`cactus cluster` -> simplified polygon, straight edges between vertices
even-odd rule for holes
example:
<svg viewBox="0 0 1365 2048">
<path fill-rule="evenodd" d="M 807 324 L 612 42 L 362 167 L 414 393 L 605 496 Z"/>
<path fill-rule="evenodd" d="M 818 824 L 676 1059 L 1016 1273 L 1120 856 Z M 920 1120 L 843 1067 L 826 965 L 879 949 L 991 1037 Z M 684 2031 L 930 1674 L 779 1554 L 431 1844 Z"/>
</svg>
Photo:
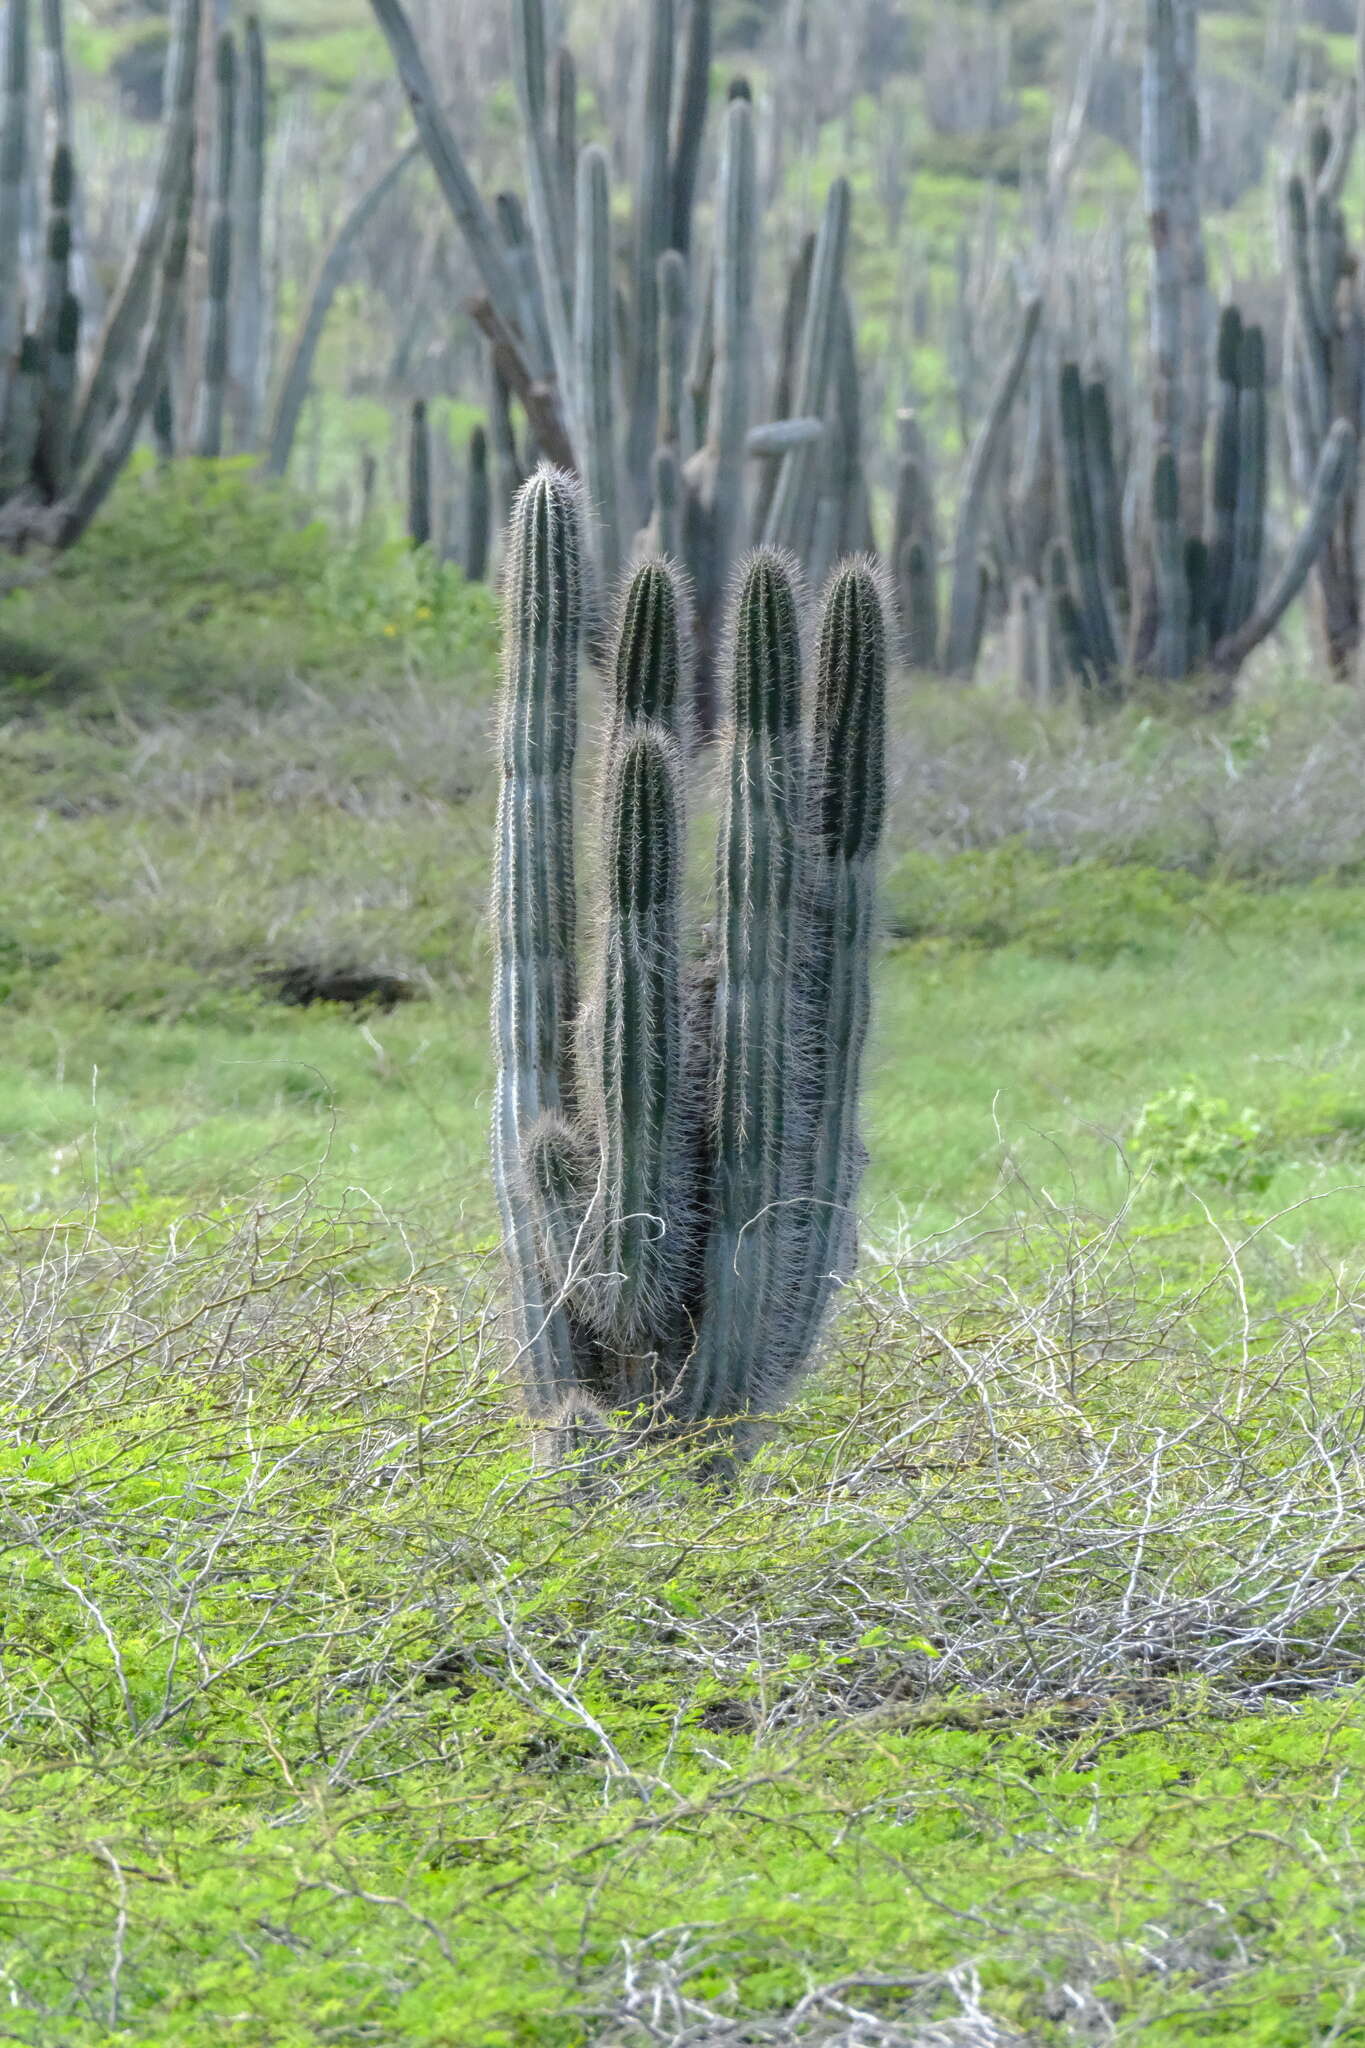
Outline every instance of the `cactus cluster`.
<svg viewBox="0 0 1365 2048">
<path fill-rule="evenodd" d="M 1212 450 L 1209 540 L 1188 531 L 1183 522 L 1178 468 L 1170 445 L 1158 444 L 1152 466 L 1150 500 L 1150 575 L 1144 587 L 1129 564 L 1108 397 L 1103 380 L 1084 381 L 1074 361 L 1062 366 L 1057 400 L 1066 534 L 1051 551 L 1051 587 L 1062 646 L 1072 670 L 1097 701 L 1118 696 L 1129 671 L 1177 682 L 1206 671 L 1228 678 L 1271 631 L 1303 584 L 1324 543 L 1349 478 L 1355 439 L 1351 425 L 1339 419 L 1323 439 L 1305 519 L 1277 575 L 1265 586 L 1264 571 L 1268 443 L 1264 337 L 1230 306 L 1220 316 L 1217 353 L 1218 397 Z"/>
<path fill-rule="evenodd" d="M 687 631 L 681 587 L 668 561 L 646 558 L 629 578 L 615 640 L 594 830 L 599 881 L 584 994 L 580 1000 L 574 804 L 577 668 L 583 609 L 581 498 L 573 478 L 542 465 L 519 492 L 507 545 L 500 795 L 496 830 L 493 1167 L 514 1291 L 516 1345 L 527 1407 L 548 1455 L 613 1411 L 633 1437 L 711 1429 L 726 1456 L 745 1447 L 757 1418 L 784 1400 L 812 1356 L 831 1295 L 854 1261 L 854 1208 L 864 1155 L 858 1128 L 859 1071 L 867 1032 L 878 849 L 886 802 L 884 755 L 886 625 L 876 571 L 858 557 L 834 570 L 823 601 L 810 731 L 802 719 L 804 610 L 798 573 L 782 551 L 762 546 L 742 566 L 730 624 L 711 949 L 690 952 L 685 941 Z"/>
<path fill-rule="evenodd" d="M 1324 119 L 1312 124 L 1305 165 L 1289 178 L 1285 187 L 1283 225 L 1290 288 L 1285 330 L 1286 409 L 1293 483 L 1300 493 L 1308 494 L 1333 420 L 1345 417 L 1360 434 L 1365 424 L 1365 301 L 1358 253 L 1349 243 L 1341 197 L 1358 131 L 1354 97 L 1340 113 L 1335 131 Z M 1331 527 L 1313 565 L 1322 642 L 1331 671 L 1342 677 L 1354 671 L 1365 617 L 1357 539 L 1358 481 L 1352 474 L 1340 494 Z"/>
<path fill-rule="evenodd" d="M 62 548 L 80 538 L 104 502 L 162 388 L 187 260 L 194 179 L 194 111 L 201 0 L 175 0 L 167 68 L 166 115 L 154 183 L 142 225 L 81 380 L 82 308 L 74 286 L 77 171 L 68 108 L 54 104 L 52 153 L 45 174 L 44 260 L 31 290 L 23 262 L 22 226 L 31 175 L 30 0 L 10 0 L 4 23 L 3 104 L 0 108 L 0 545 L 19 550 L 33 541 Z M 61 0 L 46 0 L 41 12 L 48 89 L 67 77 Z"/>
<path fill-rule="evenodd" d="M 0 545 L 18 550 L 32 543 L 65 548 L 80 538 L 103 504 L 148 419 L 163 456 L 175 447 L 173 365 L 181 334 L 197 172 L 208 167 L 206 292 L 192 372 L 191 447 L 203 456 L 221 454 L 229 419 L 238 449 L 254 445 L 263 370 L 260 240 L 266 126 L 264 48 L 256 17 L 247 19 L 245 95 L 239 106 L 236 48 L 228 34 L 218 40 L 214 72 L 213 165 L 196 166 L 197 97 L 203 0 L 172 0 L 160 149 L 144 216 L 96 336 L 76 280 L 93 278 L 88 253 L 78 246 L 78 171 L 74 153 L 62 0 L 43 0 L 40 12 L 50 157 L 40 172 L 45 189 L 43 263 L 26 276 L 22 231 L 38 177 L 30 139 L 36 129 L 30 84 L 31 0 L 10 0 L 3 27 L 3 103 L 0 107 Z M 240 273 L 233 267 L 236 238 L 243 244 Z"/>
<path fill-rule="evenodd" d="M 573 59 L 548 51 L 543 0 L 513 0 L 510 43 L 524 150 L 526 205 L 505 191 L 487 205 L 446 120 L 402 0 L 371 0 L 411 103 L 421 140 L 483 284 L 471 311 L 488 338 L 497 378 L 522 403 L 536 453 L 583 479 L 587 575 L 596 594 L 607 592 L 637 539 L 685 564 L 693 594 L 699 716 L 708 723 L 725 590 L 734 563 L 752 541 L 787 547 L 817 579 L 841 553 L 871 541 L 861 449 L 861 400 L 846 282 L 850 190 L 842 178 L 831 185 L 820 232 L 789 304 L 783 335 L 784 386 L 771 424 L 756 424 L 752 374 L 759 357 L 756 282 L 761 222 L 752 105 L 742 80 L 730 90 L 719 154 L 712 249 L 704 266 L 696 252 L 695 216 L 710 71 L 713 0 L 646 0 L 638 182 L 624 262 L 616 233 L 608 154 L 598 145 L 577 147 Z M 752 510 L 745 485 L 748 461 L 763 464 Z"/>
<path fill-rule="evenodd" d="M 1209 380 L 1210 309 L 1199 202 L 1196 15 L 1192 0 L 1147 0 L 1141 153 L 1151 244 L 1149 383 L 1150 433 L 1125 437 L 1151 446 L 1142 517 L 1127 532 L 1110 392 L 1103 377 L 1084 378 L 1075 359 L 1061 365 L 1056 406 L 1060 529 L 1047 558 L 1046 594 L 1058 647 L 1093 701 L 1117 697 L 1132 673 L 1174 683 L 1211 670 L 1216 702 L 1250 652 L 1267 636 L 1351 516 L 1356 407 L 1342 411 L 1329 394 L 1328 341 L 1318 323 L 1333 303 L 1330 208 L 1323 204 L 1323 244 L 1315 260 L 1307 228 L 1303 187 L 1291 185 L 1289 207 L 1296 262 L 1296 332 L 1305 336 L 1303 382 L 1312 395 L 1312 436 L 1306 443 L 1306 514 L 1276 577 L 1264 579 L 1270 422 L 1264 332 L 1229 305 L 1219 315 Z"/>
<path fill-rule="evenodd" d="M 925 437 L 912 410 L 899 415 L 891 552 L 901 630 L 901 655 L 907 667 L 969 679 L 976 668 L 986 617 L 986 528 L 993 486 L 998 484 L 1008 422 L 1032 355 L 1043 312 L 1042 296 L 1034 293 L 1021 304 L 1014 335 L 969 448 L 950 551 L 950 584 L 946 624 L 941 633 L 938 588 L 939 525 L 931 464 Z"/>
</svg>

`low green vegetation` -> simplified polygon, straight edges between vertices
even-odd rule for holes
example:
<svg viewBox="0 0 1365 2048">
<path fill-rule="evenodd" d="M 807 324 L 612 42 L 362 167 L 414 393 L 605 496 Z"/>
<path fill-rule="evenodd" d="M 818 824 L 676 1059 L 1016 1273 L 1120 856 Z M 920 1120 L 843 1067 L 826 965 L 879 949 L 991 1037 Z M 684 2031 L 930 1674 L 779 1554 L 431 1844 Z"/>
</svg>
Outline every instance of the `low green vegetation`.
<svg viewBox="0 0 1365 2048">
<path fill-rule="evenodd" d="M 895 688 L 894 821 L 869 1107 L 868 1215 L 861 1272 L 822 1367 L 731 1494 L 699 1486 L 666 1458 L 537 1479 L 505 1391 L 506 1340 L 487 1177 L 487 889 L 497 625 L 491 597 L 381 541 L 343 549 L 231 467 L 130 477 L 83 549 L 0 606 L 1 1347 L 5 1395 L 0 1958 L 8 2033 L 30 2045 L 403 2043 L 459 2048 L 851 2038 L 913 2043 L 1231 2042 L 1281 2048 L 1358 2038 L 1364 1963 L 1360 1229 L 1365 1158 L 1365 829 L 1358 803 L 1362 723 L 1342 698 L 1265 671 L 1226 720 L 1040 718 L 996 692 Z"/>
</svg>

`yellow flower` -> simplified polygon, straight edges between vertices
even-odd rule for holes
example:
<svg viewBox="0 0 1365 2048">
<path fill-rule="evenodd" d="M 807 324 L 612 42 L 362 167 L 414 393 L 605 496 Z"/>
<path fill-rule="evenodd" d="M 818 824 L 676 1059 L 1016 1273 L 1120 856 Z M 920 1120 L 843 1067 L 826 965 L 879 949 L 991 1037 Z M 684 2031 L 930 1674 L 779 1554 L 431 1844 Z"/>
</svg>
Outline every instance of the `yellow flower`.
<svg viewBox="0 0 1365 2048">
<path fill-rule="evenodd" d="M 385 635 L 389 637 L 395 637 L 398 630 L 396 625 L 391 622 L 385 624 L 383 630 Z"/>
<path fill-rule="evenodd" d="M 433 615 L 432 608 L 426 604 L 418 604 L 415 615 L 418 620 L 427 620 L 431 619 Z"/>
</svg>

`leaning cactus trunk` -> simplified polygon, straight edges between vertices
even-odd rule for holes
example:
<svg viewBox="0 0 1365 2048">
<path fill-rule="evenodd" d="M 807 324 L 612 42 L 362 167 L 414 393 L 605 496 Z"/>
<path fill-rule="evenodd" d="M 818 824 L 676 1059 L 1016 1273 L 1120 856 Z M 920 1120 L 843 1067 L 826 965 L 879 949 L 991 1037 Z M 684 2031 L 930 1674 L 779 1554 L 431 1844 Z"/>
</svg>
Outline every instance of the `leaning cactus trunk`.
<svg viewBox="0 0 1365 2048">
<path fill-rule="evenodd" d="M 879 577 L 861 558 L 838 567 L 825 597 L 813 721 L 802 719 L 803 596 L 785 555 L 760 548 L 742 572 L 731 623 L 712 953 L 688 946 L 685 932 L 687 629 L 674 568 L 653 558 L 634 572 L 619 614 L 597 803 L 600 888 L 587 1000 L 579 1006 L 573 810 L 581 544 L 578 495 L 565 475 L 542 466 L 519 493 L 507 549 L 502 762 L 494 892 L 496 1085 L 492 1159 L 511 1280 L 514 1338 L 525 1404 L 550 1456 L 575 1438 L 585 1418 L 617 1414 L 626 1441 L 711 1432 L 723 1452 L 745 1448 L 757 1418 L 785 1400 L 815 1353 L 831 1296 L 852 1268 L 863 1149 L 858 1129 L 860 1069 L 868 1028 L 878 852 L 884 812 L 885 617 Z"/>
</svg>

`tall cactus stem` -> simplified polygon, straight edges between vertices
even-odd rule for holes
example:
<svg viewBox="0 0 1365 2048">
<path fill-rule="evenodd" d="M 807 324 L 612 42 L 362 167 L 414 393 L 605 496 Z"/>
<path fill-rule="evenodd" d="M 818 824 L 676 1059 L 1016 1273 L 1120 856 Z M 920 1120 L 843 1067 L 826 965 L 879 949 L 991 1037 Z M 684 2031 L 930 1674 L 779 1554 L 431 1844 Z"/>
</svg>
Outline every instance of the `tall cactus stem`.
<svg viewBox="0 0 1365 2048">
<path fill-rule="evenodd" d="M 814 252 L 802 336 L 800 361 L 793 413 L 802 416 L 826 416 L 835 363 L 839 313 L 849 232 L 850 187 L 842 176 L 831 182 Z M 810 545 L 821 451 L 805 444 L 788 452 L 782 459 L 763 535 L 766 544 L 788 548 L 800 558 Z"/>
<path fill-rule="evenodd" d="M 575 292 L 575 334 L 576 378 L 582 401 L 580 458 L 587 500 L 592 565 L 601 595 L 613 589 L 621 561 L 621 526 L 613 376 L 611 266 L 608 162 L 604 149 L 590 144 L 581 153 L 578 172 L 577 278 Z"/>
<path fill-rule="evenodd" d="M 488 575 L 492 513 L 492 496 L 490 480 L 487 433 L 482 425 L 476 424 L 471 430 L 468 441 L 465 481 L 465 503 L 462 569 L 467 582 L 484 582 Z"/>
<path fill-rule="evenodd" d="M 197 396 L 194 435 L 195 452 L 202 457 L 217 458 L 222 454 L 226 402 L 229 344 L 229 293 L 232 263 L 233 179 L 236 137 L 236 50 L 232 36 L 226 32 L 218 38 L 215 66 L 214 163 L 209 202 L 207 300 L 203 365 Z"/>
<path fill-rule="evenodd" d="M 718 950 L 713 1033 L 713 1181 L 710 1229 L 705 1258 L 705 1308 L 689 1373 L 689 1406 L 693 1415 L 722 1416 L 740 1414 L 754 1399 L 751 1360 L 785 1362 L 790 1354 L 792 1231 L 801 1227 L 787 1203 L 798 1107 L 791 1057 L 799 1021 L 794 990 L 803 905 L 805 766 L 801 722 L 800 610 L 790 568 L 780 553 L 763 548 L 750 560 L 739 587 L 733 632 L 730 725 L 724 747 L 717 873 Z"/>
<path fill-rule="evenodd" d="M 1000 370 L 983 419 L 969 452 L 954 542 L 944 667 L 949 675 L 969 677 L 975 667 L 980 637 L 980 555 L 988 492 L 1002 447 L 1007 421 L 1036 337 L 1042 310 L 1041 296 L 1035 295 L 1025 301 L 1011 352 Z"/>
<path fill-rule="evenodd" d="M 577 998 L 572 789 L 577 730 L 577 671 L 582 617 L 578 502 L 574 483 L 564 473 L 542 466 L 521 489 L 514 510 L 506 563 L 503 692 L 500 721 L 501 780 L 495 841 L 493 912 L 495 959 L 493 1030 L 497 1066 L 493 1120 L 493 1176 L 515 1283 L 518 1353 L 528 1408 L 539 1419 L 553 1418 L 580 1388 L 568 1315 L 543 1282 L 533 1211 L 524 1180 L 525 1147 L 542 1115 L 572 1116 Z"/>
<path fill-rule="evenodd" d="M 809 1192 L 808 1239 L 802 1255 L 795 1365 L 809 1358 L 832 1290 L 851 1273 L 856 1250 L 855 1200 L 865 1156 L 857 1121 L 860 1078 L 871 1013 L 870 961 L 876 913 L 877 858 L 886 809 L 885 720 L 887 653 L 884 605 L 878 574 L 866 558 L 853 558 L 836 570 L 823 602 L 807 791 L 807 883 L 809 908 L 801 982 L 805 994 L 804 1043 L 808 1067 L 800 1083 L 810 1103 L 809 1125 L 802 1135 L 797 1182 Z M 769 1404 L 787 1390 L 783 1385 L 766 1383 L 759 1390 Z"/>
<path fill-rule="evenodd" d="M 673 89 L 674 0 L 646 0 L 644 96 L 641 114 L 639 181 L 635 211 L 629 371 L 625 466 L 631 513 L 639 523 L 647 513 L 651 463 L 656 440 L 659 372 L 658 266 L 670 236 L 669 171 L 669 123 Z"/>
<path fill-rule="evenodd" d="M 228 371 L 233 452 L 254 452 L 258 444 L 267 370 L 265 289 L 263 243 L 267 148 L 268 104 L 265 44 L 259 16 L 251 12 L 244 22 L 240 133 L 234 201 L 231 313 Z"/>
</svg>

